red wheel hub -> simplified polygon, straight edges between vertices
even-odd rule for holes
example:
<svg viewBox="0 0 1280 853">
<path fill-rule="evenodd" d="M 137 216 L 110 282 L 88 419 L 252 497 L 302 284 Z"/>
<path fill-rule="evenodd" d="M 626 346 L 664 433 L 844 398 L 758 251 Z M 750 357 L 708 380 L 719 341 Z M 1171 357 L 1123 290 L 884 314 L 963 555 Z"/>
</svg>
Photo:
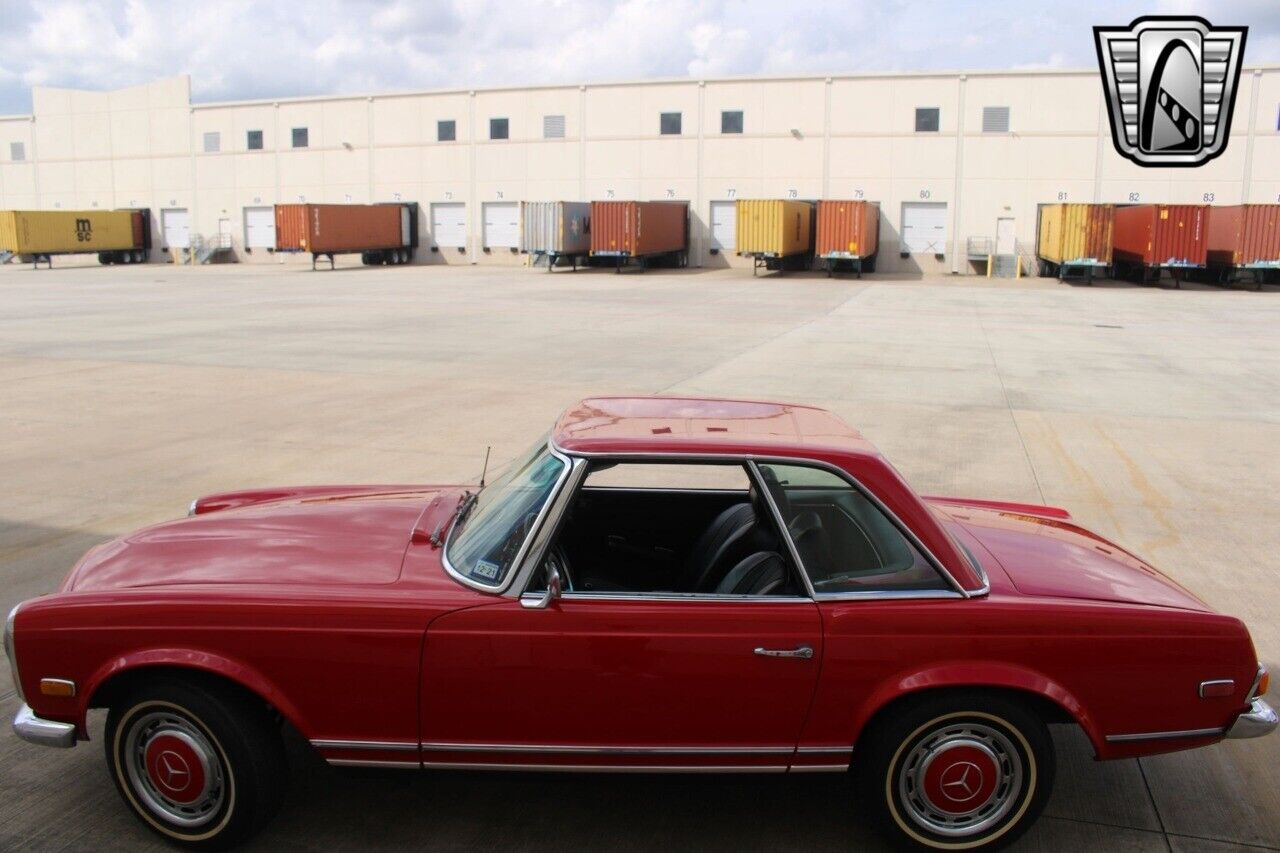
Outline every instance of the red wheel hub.
<svg viewBox="0 0 1280 853">
<path fill-rule="evenodd" d="M 206 790 L 206 773 L 204 763 L 188 737 L 169 733 L 160 733 L 151 739 L 145 749 L 145 764 L 150 782 L 159 794 L 176 803 L 187 804 L 195 802 Z"/>
<path fill-rule="evenodd" d="M 989 751 L 968 743 L 959 743 L 945 747 L 930 759 L 922 777 L 923 794 L 938 811 L 952 815 L 968 814 L 985 805 L 996 792 L 1001 771 Z"/>
</svg>

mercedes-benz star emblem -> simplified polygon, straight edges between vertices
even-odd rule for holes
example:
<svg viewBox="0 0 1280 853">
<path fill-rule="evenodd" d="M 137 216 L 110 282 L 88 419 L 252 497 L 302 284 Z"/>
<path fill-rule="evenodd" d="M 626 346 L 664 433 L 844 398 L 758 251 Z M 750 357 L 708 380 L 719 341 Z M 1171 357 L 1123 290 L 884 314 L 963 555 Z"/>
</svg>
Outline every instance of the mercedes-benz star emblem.
<svg viewBox="0 0 1280 853">
<path fill-rule="evenodd" d="M 159 763 L 163 776 L 163 782 L 170 790 L 181 791 L 187 784 L 186 780 L 190 773 L 184 758 L 172 751 L 163 751 L 159 757 Z"/>
<path fill-rule="evenodd" d="M 982 787 L 983 779 L 983 772 L 976 764 L 966 761 L 956 763 L 949 767 L 942 773 L 940 780 L 942 791 L 951 800 L 960 804 L 973 798 Z"/>
</svg>

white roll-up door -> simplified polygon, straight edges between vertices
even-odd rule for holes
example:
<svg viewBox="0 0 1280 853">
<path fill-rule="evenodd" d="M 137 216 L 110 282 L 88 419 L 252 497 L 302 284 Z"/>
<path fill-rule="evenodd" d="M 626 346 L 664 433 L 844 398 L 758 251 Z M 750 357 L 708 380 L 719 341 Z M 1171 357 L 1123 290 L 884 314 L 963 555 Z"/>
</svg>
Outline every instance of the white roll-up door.
<svg viewBox="0 0 1280 853">
<path fill-rule="evenodd" d="M 735 249 L 736 241 L 736 201 L 712 201 L 710 205 L 711 247 L 726 252 L 731 252 Z"/>
<path fill-rule="evenodd" d="M 171 249 L 184 249 L 190 247 L 189 219 L 189 213 L 187 209 L 162 209 L 161 214 L 162 229 L 165 246 Z"/>
<path fill-rule="evenodd" d="M 249 248 L 274 248 L 276 244 L 274 208 L 270 206 L 244 207 L 245 246 Z"/>
<path fill-rule="evenodd" d="M 916 254 L 945 254 L 947 250 L 947 203 L 919 202 L 906 202 L 902 207 L 901 252 Z"/>
<path fill-rule="evenodd" d="M 482 204 L 483 218 L 483 246 L 487 248 L 507 248 L 518 247 L 520 234 L 519 207 L 518 202 L 486 202 Z"/>
<path fill-rule="evenodd" d="M 465 247 L 467 240 L 466 211 L 465 203 L 459 202 L 431 203 L 431 216 L 433 245 L 444 248 Z"/>
</svg>

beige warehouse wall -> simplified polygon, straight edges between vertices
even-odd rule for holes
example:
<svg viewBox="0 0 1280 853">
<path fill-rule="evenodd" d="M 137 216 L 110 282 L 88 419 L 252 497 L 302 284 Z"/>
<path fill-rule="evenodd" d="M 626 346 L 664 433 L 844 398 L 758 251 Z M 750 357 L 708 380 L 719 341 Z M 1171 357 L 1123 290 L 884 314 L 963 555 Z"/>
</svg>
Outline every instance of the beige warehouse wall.
<svg viewBox="0 0 1280 853">
<path fill-rule="evenodd" d="M 1280 202 L 1280 68 L 1263 68 L 1243 74 L 1227 153 L 1196 170 L 1141 169 L 1113 152 L 1096 71 L 878 75 L 694 81 L 690 80 L 338 97 L 191 105 L 189 78 L 180 77 L 107 93 L 41 87 L 33 91 L 33 116 L 0 117 L 0 207 L 48 208 L 150 206 L 158 229 L 162 208 L 187 209 L 193 233 L 211 238 L 228 226 L 240 261 L 281 261 L 264 252 L 244 252 L 244 208 L 292 201 L 343 202 L 417 201 L 421 210 L 419 263 L 519 263 L 508 251 L 484 251 L 483 204 L 526 200 L 679 199 L 691 203 L 692 263 L 746 266 L 749 260 L 708 254 L 710 203 L 753 197 L 864 198 L 882 203 L 880 271 L 976 271 L 964 252 L 969 237 L 995 237 L 997 218 L 1014 218 L 1018 242 L 1033 245 L 1037 205 L 1054 201 Z M 903 207 L 923 201 L 947 205 L 947 248 L 943 256 L 900 256 Z M 464 204 L 468 235 L 462 252 L 450 247 L 432 252 L 431 204 Z M 982 132 L 983 107 L 1008 106 L 1009 133 Z M 939 131 L 915 132 L 917 107 L 939 109 Z M 742 110 L 743 134 L 721 134 L 721 111 Z M 680 136 L 659 135 L 661 112 L 682 113 Z M 564 116 L 564 138 L 544 139 L 543 117 Z M 489 139 L 490 118 L 508 119 L 509 139 Z M 437 122 L 455 121 L 456 140 L 438 141 Z M 23 142 L 26 160 L 10 162 L 10 141 Z M 307 128 L 307 147 L 293 148 L 292 129 Z M 261 131 L 263 149 L 248 150 L 248 132 Z M 217 134 L 217 151 L 205 151 L 205 134 Z"/>
</svg>

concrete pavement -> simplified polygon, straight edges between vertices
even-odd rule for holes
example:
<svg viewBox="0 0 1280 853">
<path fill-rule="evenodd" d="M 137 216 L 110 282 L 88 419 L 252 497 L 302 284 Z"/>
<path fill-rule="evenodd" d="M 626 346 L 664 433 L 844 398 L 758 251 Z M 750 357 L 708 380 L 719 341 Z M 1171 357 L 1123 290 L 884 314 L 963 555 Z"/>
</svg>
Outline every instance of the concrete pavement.
<svg viewBox="0 0 1280 853">
<path fill-rule="evenodd" d="M 588 393 L 665 392 L 790 399 L 829 406 L 867 433 L 921 492 L 1040 501 L 1068 507 L 1080 521 L 1138 551 L 1217 607 L 1247 620 L 1263 658 L 1280 662 L 1280 583 L 1273 563 L 1280 546 L 1280 293 L 1069 286 L 1046 280 L 753 278 L 740 272 L 538 273 L 516 269 L 408 267 L 317 272 L 291 267 L 152 267 L 0 268 L 0 607 L 52 589 L 84 549 L 137 526 L 181 515 L 192 496 L 222 489 L 288 483 L 467 480 L 477 476 L 487 444 L 497 463 L 524 448 L 566 404 Z M 878 840 L 858 820 L 850 788 L 833 778 L 591 778 L 336 772 L 294 745 L 294 789 L 259 849 L 424 848 L 688 848 L 878 849 Z M 1078 731 L 1057 731 L 1059 785 L 1044 817 L 1017 849 L 1221 850 L 1280 845 L 1280 736 L 1139 761 L 1096 764 Z M 117 801 L 96 741 L 62 753 L 22 743 L 0 730 L 0 849 L 161 849 Z M 0 710 L 11 716 L 15 701 L 7 668 L 0 672 Z"/>
</svg>

